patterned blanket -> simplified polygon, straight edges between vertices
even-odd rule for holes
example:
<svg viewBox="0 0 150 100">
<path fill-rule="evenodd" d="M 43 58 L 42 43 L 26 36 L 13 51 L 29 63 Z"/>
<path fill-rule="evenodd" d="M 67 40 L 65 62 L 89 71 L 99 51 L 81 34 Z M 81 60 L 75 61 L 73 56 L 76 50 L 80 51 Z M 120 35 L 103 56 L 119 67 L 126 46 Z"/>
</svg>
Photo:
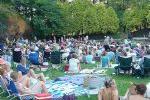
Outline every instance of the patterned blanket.
<svg viewBox="0 0 150 100">
<path fill-rule="evenodd" d="M 81 74 L 77 75 L 73 75 L 71 76 L 67 75 L 63 77 L 58 77 L 58 78 L 54 80 L 50 80 L 46 82 L 46 86 L 49 91 L 49 92 L 54 98 L 58 98 L 64 96 L 64 94 L 75 94 L 75 96 L 85 95 L 96 94 L 98 93 L 99 89 L 103 87 L 103 82 L 105 79 L 105 77 L 100 77 L 99 84 L 100 82 L 99 87 L 100 88 L 92 89 L 91 89 L 88 87 L 85 88 L 83 85 L 84 83 L 84 77 L 88 76 L 86 75 L 88 74 Z"/>
</svg>

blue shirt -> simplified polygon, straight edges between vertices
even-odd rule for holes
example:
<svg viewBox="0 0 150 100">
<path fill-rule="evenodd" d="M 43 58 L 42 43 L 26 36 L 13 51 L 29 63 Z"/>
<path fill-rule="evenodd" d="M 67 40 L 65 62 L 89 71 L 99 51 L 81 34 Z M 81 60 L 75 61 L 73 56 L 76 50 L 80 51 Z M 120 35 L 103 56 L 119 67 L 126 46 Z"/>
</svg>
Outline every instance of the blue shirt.
<svg viewBox="0 0 150 100">
<path fill-rule="evenodd" d="M 38 58 L 39 60 L 39 56 L 37 52 L 31 52 L 29 55 L 29 61 L 34 64 L 38 64 L 39 63 Z"/>
<path fill-rule="evenodd" d="M 28 73 L 28 69 L 26 69 L 23 65 L 19 64 L 19 66 L 18 64 L 16 70 L 17 68 L 17 72 L 19 71 L 23 74 L 21 75 L 26 75 Z"/>
<path fill-rule="evenodd" d="M 86 58 L 86 62 L 88 63 L 92 63 L 93 59 L 93 55 L 87 55 Z"/>
<path fill-rule="evenodd" d="M 109 65 L 109 60 L 108 56 L 102 56 L 101 61 L 102 67 L 108 67 Z"/>
<path fill-rule="evenodd" d="M 107 52 L 106 57 L 107 55 L 110 61 L 114 59 L 115 57 L 115 56 L 114 52 L 110 51 L 112 52 Z"/>
</svg>

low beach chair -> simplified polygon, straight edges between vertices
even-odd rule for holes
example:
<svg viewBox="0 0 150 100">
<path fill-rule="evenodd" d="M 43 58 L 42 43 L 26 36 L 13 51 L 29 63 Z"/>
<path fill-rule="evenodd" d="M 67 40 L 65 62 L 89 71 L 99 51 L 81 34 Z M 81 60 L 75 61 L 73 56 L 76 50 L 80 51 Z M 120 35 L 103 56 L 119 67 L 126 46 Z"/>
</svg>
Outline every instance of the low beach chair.
<svg viewBox="0 0 150 100">
<path fill-rule="evenodd" d="M 6 78 L 8 83 L 7 86 L 2 76 L 0 76 L 1 86 L 2 84 L 1 88 L 2 86 L 3 92 L 0 94 L 4 93 L 8 93 L 7 99 L 8 98 L 10 99 L 8 100 L 12 100 L 16 98 L 18 99 L 16 100 L 20 99 L 18 100 L 29 100 L 34 99 L 34 94 L 22 94 L 24 95 L 19 94 L 18 90 L 13 80 L 11 79 Z"/>
</svg>

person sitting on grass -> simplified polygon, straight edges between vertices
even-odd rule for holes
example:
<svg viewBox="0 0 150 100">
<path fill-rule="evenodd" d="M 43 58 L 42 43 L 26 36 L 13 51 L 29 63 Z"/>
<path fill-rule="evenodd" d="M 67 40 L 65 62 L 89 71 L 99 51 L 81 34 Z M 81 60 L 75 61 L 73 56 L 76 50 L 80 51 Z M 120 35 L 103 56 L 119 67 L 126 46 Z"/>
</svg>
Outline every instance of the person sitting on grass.
<svg viewBox="0 0 150 100">
<path fill-rule="evenodd" d="M 23 81 L 23 78 L 19 72 L 12 72 L 10 76 L 13 80 L 16 86 L 16 87 L 18 90 L 20 94 L 27 94 L 25 93 L 30 94 L 31 94 L 35 93 L 33 94 L 38 93 L 48 93 L 48 89 L 47 91 L 46 87 L 44 83 L 33 78 L 27 77 L 29 78 L 25 78 L 27 79 Z"/>
<path fill-rule="evenodd" d="M 107 53 L 108 52 L 104 51 L 101 56 L 101 65 L 103 68 L 108 67 L 110 67 L 110 61 L 108 55 L 107 57 Z"/>
<path fill-rule="evenodd" d="M 93 56 L 90 51 L 86 57 L 86 62 L 89 63 L 95 63 L 93 60 Z"/>
<path fill-rule="evenodd" d="M 145 84 L 133 84 L 127 91 L 124 97 L 125 100 L 145 100 L 144 97 L 144 95 L 147 89 Z"/>
<path fill-rule="evenodd" d="M 82 61 L 84 63 L 86 63 L 86 54 L 87 53 L 83 52 Z"/>
<path fill-rule="evenodd" d="M 118 100 L 119 98 L 118 91 L 116 85 L 115 80 L 109 79 L 110 80 L 106 80 L 104 84 L 105 84 L 105 87 L 99 91 L 98 96 L 98 100 Z"/>
<path fill-rule="evenodd" d="M 109 60 L 112 61 L 113 61 L 115 57 L 115 53 L 113 52 L 109 49 L 107 49 L 107 53 L 106 56 L 108 56 Z"/>
<path fill-rule="evenodd" d="M 77 60 L 77 56 L 74 52 L 74 54 L 72 54 L 72 57 L 69 61 L 69 72 L 74 73 L 78 73 L 80 70 L 80 63 L 78 59 Z"/>
</svg>

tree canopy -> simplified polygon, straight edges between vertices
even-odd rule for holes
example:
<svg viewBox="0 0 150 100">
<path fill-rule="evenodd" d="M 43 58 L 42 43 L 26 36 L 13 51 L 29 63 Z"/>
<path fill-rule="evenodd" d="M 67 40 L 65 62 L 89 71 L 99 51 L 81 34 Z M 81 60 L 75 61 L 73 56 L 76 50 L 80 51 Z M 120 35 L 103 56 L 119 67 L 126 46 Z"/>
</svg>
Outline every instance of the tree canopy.
<svg viewBox="0 0 150 100">
<path fill-rule="evenodd" d="M 91 0 L 74 0 L 71 2 L 65 2 L 68 0 L 3 0 L 2 4 L 0 6 L 2 9 L 1 13 L 0 11 L 1 24 L 1 31 L 2 29 L 4 34 L 5 33 L 7 29 L 7 25 L 8 15 L 12 16 L 14 14 L 23 18 L 28 24 L 32 29 L 32 36 L 36 35 L 37 37 L 44 38 L 47 36 L 52 35 L 68 35 L 89 34 L 105 34 L 110 33 L 114 34 L 118 32 L 123 32 L 127 30 L 130 31 L 134 31 L 145 28 L 150 28 L 150 4 L 146 1 L 148 0 L 106 0 L 100 0 L 101 2 L 97 4 L 94 3 L 96 2 L 91 2 Z"/>
</svg>

